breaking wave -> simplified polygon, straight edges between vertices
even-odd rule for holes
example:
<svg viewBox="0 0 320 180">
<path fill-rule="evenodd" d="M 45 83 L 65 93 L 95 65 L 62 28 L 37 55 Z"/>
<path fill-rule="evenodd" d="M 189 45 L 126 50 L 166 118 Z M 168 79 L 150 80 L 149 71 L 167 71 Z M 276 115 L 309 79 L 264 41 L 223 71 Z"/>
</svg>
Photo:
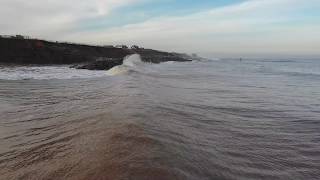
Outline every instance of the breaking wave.
<svg viewBox="0 0 320 180">
<path fill-rule="evenodd" d="M 122 65 L 116 66 L 111 69 L 107 71 L 107 75 L 113 76 L 116 75 L 121 75 L 128 74 L 131 72 L 136 72 L 141 70 L 146 63 L 142 62 L 140 55 L 136 54 L 132 55 L 131 55 L 125 58 L 123 63 Z"/>
<path fill-rule="evenodd" d="M 0 66 L 0 79 L 3 80 L 26 80 L 35 79 L 39 80 L 52 79 L 72 79 L 93 78 L 106 76 L 105 71 L 96 71 L 82 70 L 69 68 L 68 66 Z"/>
</svg>

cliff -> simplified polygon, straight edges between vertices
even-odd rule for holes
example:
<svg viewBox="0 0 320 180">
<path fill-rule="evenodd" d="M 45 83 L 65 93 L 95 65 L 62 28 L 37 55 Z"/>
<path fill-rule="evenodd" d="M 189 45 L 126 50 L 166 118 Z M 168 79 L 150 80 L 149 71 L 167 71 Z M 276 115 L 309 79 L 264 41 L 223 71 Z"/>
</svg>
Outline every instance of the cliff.
<svg viewBox="0 0 320 180">
<path fill-rule="evenodd" d="M 49 42 L 44 40 L 26 39 L 20 39 L 4 38 L 0 38 L 0 62 L 3 63 L 33 64 L 70 64 L 75 63 L 92 61 L 96 59 L 101 57 L 116 58 L 123 58 L 128 55 L 133 53 L 131 50 L 111 47 L 94 46 L 74 44 Z"/>
<path fill-rule="evenodd" d="M 52 42 L 34 39 L 12 38 L 6 38 L 0 37 L 0 63 L 23 64 L 73 64 L 72 67 L 77 68 L 95 70 L 106 70 L 123 63 L 123 58 L 134 53 L 140 54 L 143 61 L 153 63 L 159 63 L 169 61 L 191 61 L 187 58 L 184 58 L 181 54 L 164 52 L 149 49 L 144 49 L 136 48 L 132 49 L 124 48 L 118 48 L 110 46 L 106 47 L 100 46 L 94 46 L 77 44 Z"/>
</svg>

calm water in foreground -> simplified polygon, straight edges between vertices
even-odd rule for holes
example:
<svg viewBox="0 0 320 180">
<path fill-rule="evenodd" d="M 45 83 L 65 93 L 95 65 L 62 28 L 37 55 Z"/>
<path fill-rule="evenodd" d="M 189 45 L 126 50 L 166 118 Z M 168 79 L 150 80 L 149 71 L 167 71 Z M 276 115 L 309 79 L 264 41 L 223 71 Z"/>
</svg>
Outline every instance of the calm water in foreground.
<svg viewBox="0 0 320 180">
<path fill-rule="evenodd" d="M 320 60 L 242 60 L 198 61 L 187 63 L 165 63 L 158 65 L 146 64 L 139 62 L 138 56 L 132 56 L 122 65 L 107 72 L 99 71 L 72 70 L 65 67 L 0 67 L 0 179 L 65 179 L 147 180 L 238 180 L 271 179 L 316 180 L 320 179 Z"/>
</svg>

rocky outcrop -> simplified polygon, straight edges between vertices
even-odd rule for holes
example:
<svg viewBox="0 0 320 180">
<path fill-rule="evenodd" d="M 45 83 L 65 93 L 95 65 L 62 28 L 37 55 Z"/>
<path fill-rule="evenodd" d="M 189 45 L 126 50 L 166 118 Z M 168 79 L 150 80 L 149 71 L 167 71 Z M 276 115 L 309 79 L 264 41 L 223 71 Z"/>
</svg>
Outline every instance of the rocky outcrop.
<svg viewBox="0 0 320 180">
<path fill-rule="evenodd" d="M 174 53 L 165 52 L 149 49 L 135 49 L 134 51 L 138 54 L 140 54 L 142 61 L 152 63 L 159 63 L 171 61 L 176 61 L 181 62 L 192 61 L 192 59 L 188 56 L 184 54 Z"/>
<path fill-rule="evenodd" d="M 111 46 L 104 47 L 102 46 L 95 46 L 76 44 L 52 42 L 42 40 L 17 38 L 4 38 L 0 37 L 0 63 L 27 64 L 72 64 L 72 68 L 95 70 L 108 70 L 115 66 L 122 65 L 124 57 L 133 54 L 140 54 L 142 61 L 152 63 L 158 63 L 170 61 L 178 61 L 180 62 L 191 61 L 190 57 L 183 54 L 163 52 L 150 49 L 145 49 L 136 47 L 132 49 L 128 49 L 127 47 L 119 48 Z"/>
<path fill-rule="evenodd" d="M 64 43 L 50 42 L 41 40 L 29 39 L 20 39 L 4 38 L 0 38 L 0 63 L 30 64 L 67 64 L 87 62 L 94 61 L 100 57 L 109 58 L 119 58 L 123 59 L 125 56 L 135 53 L 128 49 L 109 47 L 95 46 L 75 44 Z"/>
<path fill-rule="evenodd" d="M 79 69 L 98 70 L 107 70 L 119 65 L 123 64 L 123 58 L 107 58 L 101 57 L 97 59 L 97 60 L 84 63 L 76 64 L 69 67 Z"/>
</svg>

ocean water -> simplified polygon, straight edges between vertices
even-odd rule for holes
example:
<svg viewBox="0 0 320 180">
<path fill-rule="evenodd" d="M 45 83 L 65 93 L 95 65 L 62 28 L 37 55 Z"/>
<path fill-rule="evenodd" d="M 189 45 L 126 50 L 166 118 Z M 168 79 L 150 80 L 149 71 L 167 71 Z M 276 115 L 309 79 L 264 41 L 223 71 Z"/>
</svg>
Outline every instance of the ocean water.
<svg viewBox="0 0 320 180">
<path fill-rule="evenodd" d="M 124 65 L 105 71 L 90 71 L 69 69 L 63 66 L 51 67 L 45 66 L 39 67 L 1 66 L 0 71 L 0 179 L 77 179 L 134 180 L 251 180 L 257 179 L 276 180 L 318 180 L 320 176 L 320 60 L 290 59 L 253 59 L 240 61 L 230 59 L 197 61 L 181 63 L 171 62 L 159 64 L 147 64 L 140 61 L 138 55 L 133 55 L 126 60 Z"/>
</svg>

